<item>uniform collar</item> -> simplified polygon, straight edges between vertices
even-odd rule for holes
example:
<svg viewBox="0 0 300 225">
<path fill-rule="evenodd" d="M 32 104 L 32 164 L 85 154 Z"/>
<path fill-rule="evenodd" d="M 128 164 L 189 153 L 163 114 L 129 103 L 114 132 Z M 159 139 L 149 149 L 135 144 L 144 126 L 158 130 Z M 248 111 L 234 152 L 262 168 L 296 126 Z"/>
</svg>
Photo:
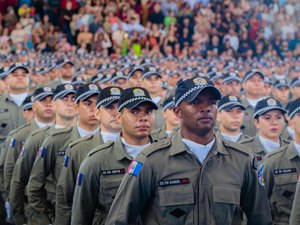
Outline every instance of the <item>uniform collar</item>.
<svg viewBox="0 0 300 225">
<path fill-rule="evenodd" d="M 298 153 L 295 147 L 294 142 L 291 142 L 287 147 L 287 148 L 286 152 L 288 159 L 290 159 L 290 160 L 294 158 L 299 157 Z"/>
</svg>

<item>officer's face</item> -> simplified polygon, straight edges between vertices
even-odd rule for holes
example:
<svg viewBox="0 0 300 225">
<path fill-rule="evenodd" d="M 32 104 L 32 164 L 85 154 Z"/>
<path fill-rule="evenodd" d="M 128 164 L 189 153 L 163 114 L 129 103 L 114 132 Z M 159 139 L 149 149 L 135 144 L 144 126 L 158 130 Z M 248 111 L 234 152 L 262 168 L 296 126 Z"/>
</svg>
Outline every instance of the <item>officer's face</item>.
<svg viewBox="0 0 300 225">
<path fill-rule="evenodd" d="M 68 63 L 64 65 L 61 69 L 61 75 L 63 79 L 71 79 L 73 77 L 74 73 L 74 66 L 72 64 Z"/>
<path fill-rule="evenodd" d="M 244 114 L 244 110 L 240 107 L 233 107 L 235 108 L 230 108 L 225 110 L 221 110 L 218 114 L 217 119 L 218 117 L 218 122 L 220 122 L 220 126 L 221 126 L 226 130 L 230 131 L 231 132 L 235 132 L 239 131 L 243 121 Z"/>
<path fill-rule="evenodd" d="M 241 91 L 241 83 L 237 81 L 233 81 L 229 83 L 224 85 L 225 89 L 225 93 L 226 95 L 230 95 L 239 96 Z"/>
<path fill-rule="evenodd" d="M 7 84 L 6 83 L 4 80 L 0 79 L 0 93 L 2 93 L 6 92 L 7 88 Z"/>
<path fill-rule="evenodd" d="M 294 131 L 295 131 L 295 136 L 296 134 L 299 138 L 300 136 L 300 114 L 297 114 L 293 116 L 289 123 L 289 124 Z"/>
<path fill-rule="evenodd" d="M 79 102 L 79 103 L 77 106 L 78 120 L 80 127 L 84 128 L 90 127 L 97 126 L 99 123 L 96 117 L 96 109 L 97 97 L 98 96 L 94 95 L 90 97 L 89 98 Z"/>
<path fill-rule="evenodd" d="M 259 131 L 259 135 L 260 135 L 265 138 L 278 141 L 280 135 L 283 129 L 284 125 L 284 117 L 281 111 L 277 110 L 272 110 L 260 116 L 259 117 L 258 119 L 254 120 L 255 125 Z"/>
<path fill-rule="evenodd" d="M 55 113 L 53 105 L 53 98 L 52 96 L 48 96 L 45 98 L 40 100 L 36 100 L 33 104 L 32 108 L 35 114 L 35 117 L 41 122 L 48 123 L 53 121 L 55 114 Z"/>
<path fill-rule="evenodd" d="M 25 110 L 23 111 L 23 115 L 27 123 L 30 123 L 33 119 L 35 115 L 34 116 L 34 112 L 31 108 L 30 110 Z"/>
<path fill-rule="evenodd" d="M 128 138 L 130 140 L 137 140 L 141 139 L 146 138 L 150 135 L 152 128 L 154 124 L 154 116 L 153 107 L 151 104 L 147 103 L 143 103 L 132 109 L 130 109 L 124 108 L 118 115 L 118 119 L 121 124 L 122 128 L 122 135 L 124 138 Z"/>
<path fill-rule="evenodd" d="M 146 88 L 149 92 L 151 94 L 157 94 L 161 91 L 162 87 L 161 89 L 161 83 L 162 85 L 161 79 L 160 77 L 156 75 L 151 75 L 153 76 L 148 77 L 144 79 L 143 79 L 142 83 L 142 87 Z"/>
<path fill-rule="evenodd" d="M 273 94 L 275 98 L 282 102 L 284 102 L 288 101 L 289 97 L 289 88 L 287 87 L 281 87 L 279 88 L 274 88 L 273 90 Z"/>
<path fill-rule="evenodd" d="M 101 131 L 108 132 L 120 132 L 121 128 L 121 125 L 117 118 L 118 110 L 117 112 L 118 104 L 119 103 L 115 102 L 105 107 L 103 107 L 101 106 L 97 111 L 96 115 L 99 121 L 100 121 Z"/>
<path fill-rule="evenodd" d="M 221 93 L 225 93 L 225 86 L 223 84 L 223 79 L 219 78 L 221 79 L 217 79 L 214 83 L 215 87 L 219 89 L 221 92 Z"/>
<path fill-rule="evenodd" d="M 292 93 L 294 99 L 300 98 L 300 84 L 298 85 L 297 85 L 291 89 L 291 93 Z"/>
<path fill-rule="evenodd" d="M 264 87 L 264 91 L 263 95 L 266 96 L 270 96 L 271 92 L 272 92 L 273 88 L 271 84 L 265 84 Z"/>
<path fill-rule="evenodd" d="M 65 119 L 68 120 L 74 119 L 76 113 L 75 94 L 69 94 L 60 99 L 57 99 L 54 103 L 56 111 L 56 114 Z"/>
<path fill-rule="evenodd" d="M 212 132 L 215 125 L 216 118 L 217 112 L 217 101 L 213 93 L 209 90 L 205 90 L 194 99 L 194 101 L 190 102 L 183 101 L 179 106 L 174 108 L 174 112 L 177 117 L 181 119 L 181 128 L 198 136 L 207 136 L 211 132 Z"/>
<path fill-rule="evenodd" d="M 244 83 L 243 82 L 243 86 L 246 91 L 246 93 L 252 96 L 262 97 L 261 96 L 263 95 L 264 87 L 264 83 L 262 77 L 258 74 L 257 74 L 253 76 Z"/>
<path fill-rule="evenodd" d="M 135 71 L 131 77 L 129 78 L 128 83 L 128 87 L 131 87 L 142 86 L 142 72 L 140 71 Z"/>
<path fill-rule="evenodd" d="M 22 69 L 23 68 L 19 68 L 10 73 L 6 79 L 7 84 L 10 89 L 12 90 L 19 91 L 23 91 L 27 89 L 29 85 L 29 75 L 26 70 Z"/>
<path fill-rule="evenodd" d="M 117 79 L 114 84 L 115 85 L 124 89 L 126 88 L 127 84 L 127 80 L 122 78 L 123 79 Z"/>
<path fill-rule="evenodd" d="M 175 74 L 169 77 L 168 78 L 168 84 L 172 87 L 176 87 L 177 82 L 179 81 L 181 77 L 180 76 L 179 74 Z"/>
<path fill-rule="evenodd" d="M 173 127 L 175 127 L 179 126 L 180 120 L 175 114 L 173 111 L 173 109 L 166 109 L 166 110 L 163 114 L 163 116 L 166 121 L 166 123 L 170 123 Z"/>
</svg>

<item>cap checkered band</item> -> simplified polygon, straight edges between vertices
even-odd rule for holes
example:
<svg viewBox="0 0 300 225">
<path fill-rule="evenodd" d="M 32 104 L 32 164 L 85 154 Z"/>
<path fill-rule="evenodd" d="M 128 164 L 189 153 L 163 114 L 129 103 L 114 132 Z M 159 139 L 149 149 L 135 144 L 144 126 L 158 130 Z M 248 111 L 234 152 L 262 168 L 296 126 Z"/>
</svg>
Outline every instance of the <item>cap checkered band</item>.
<svg viewBox="0 0 300 225">
<path fill-rule="evenodd" d="M 201 89 L 208 87 L 215 87 L 211 85 L 198 85 L 200 86 L 196 86 L 188 91 L 179 98 L 175 104 L 176 107 L 179 106 L 180 103 L 188 96 L 195 91 Z"/>
<path fill-rule="evenodd" d="M 291 119 L 295 114 L 297 114 L 298 111 L 300 111 L 300 106 L 298 107 L 290 113 L 289 117 L 290 116 Z"/>
<path fill-rule="evenodd" d="M 219 107 L 218 110 L 219 112 L 223 109 L 229 106 L 237 107 L 236 106 L 244 107 L 243 104 L 242 104 L 238 102 L 228 102 L 224 104 Z"/>
<path fill-rule="evenodd" d="M 175 102 L 173 101 L 170 102 L 163 107 L 163 111 L 165 111 L 167 109 L 175 106 Z"/>
<path fill-rule="evenodd" d="M 293 83 L 291 87 L 294 87 L 300 83 L 300 79 L 299 79 Z"/>
<path fill-rule="evenodd" d="M 45 92 L 41 93 L 32 97 L 34 98 L 31 100 L 35 101 L 41 98 L 48 96 L 53 96 L 53 92 Z"/>
<path fill-rule="evenodd" d="M 82 99 L 84 99 L 89 96 L 95 94 L 97 94 L 98 96 L 99 92 L 100 91 L 90 90 L 88 91 L 87 91 L 84 93 L 78 96 L 75 101 L 77 103 Z"/>
<path fill-rule="evenodd" d="M 267 106 L 269 107 L 265 107 L 261 109 L 254 113 L 253 118 L 254 118 L 259 115 L 261 115 L 268 111 L 272 110 L 276 110 L 277 109 L 282 111 L 286 111 L 284 109 L 278 106 Z"/>
<path fill-rule="evenodd" d="M 96 107 L 98 108 L 105 103 L 108 102 L 115 100 L 119 100 L 120 96 L 113 96 L 106 98 L 98 102 Z"/>
<path fill-rule="evenodd" d="M 24 109 L 22 110 L 26 110 L 32 108 L 33 103 L 26 103 L 28 104 L 24 104 L 22 108 Z"/>
<path fill-rule="evenodd" d="M 63 96 L 67 95 L 65 94 L 74 93 L 75 94 L 76 93 L 75 90 L 74 90 L 68 89 L 70 90 L 65 90 L 60 92 L 55 95 L 54 96 L 53 100 L 55 100 L 62 97 Z"/>
<path fill-rule="evenodd" d="M 118 111 L 119 111 L 127 105 L 133 102 L 140 100 L 145 100 L 153 102 L 152 101 L 152 100 L 148 98 L 144 97 L 134 97 L 136 98 L 132 98 L 128 100 L 123 103 L 118 107 Z"/>
</svg>

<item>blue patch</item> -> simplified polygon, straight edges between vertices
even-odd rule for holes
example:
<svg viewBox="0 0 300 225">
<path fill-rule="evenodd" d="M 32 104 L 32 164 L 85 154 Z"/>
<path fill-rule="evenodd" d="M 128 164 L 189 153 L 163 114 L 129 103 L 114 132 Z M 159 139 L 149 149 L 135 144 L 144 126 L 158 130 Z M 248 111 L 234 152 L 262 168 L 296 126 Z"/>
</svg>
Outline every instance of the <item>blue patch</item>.
<svg viewBox="0 0 300 225">
<path fill-rule="evenodd" d="M 265 181 L 263 175 L 264 166 L 265 165 L 261 164 L 259 170 L 258 171 L 258 175 L 257 173 L 258 177 L 258 181 L 260 185 L 260 186 L 264 187 L 265 185 Z"/>
<path fill-rule="evenodd" d="M 15 147 L 16 143 L 16 139 L 14 138 L 12 138 L 10 143 L 10 147 L 13 148 Z"/>
<path fill-rule="evenodd" d="M 138 176 L 139 173 L 143 165 L 143 164 L 137 161 L 135 161 L 133 160 L 129 166 L 128 169 L 128 173 L 133 175 L 134 176 Z"/>
<path fill-rule="evenodd" d="M 45 147 L 41 147 L 39 150 L 39 151 L 38 155 L 43 158 L 45 157 L 46 153 L 46 148 Z"/>
<path fill-rule="evenodd" d="M 69 156 L 65 155 L 64 158 L 64 167 L 67 168 L 68 166 L 69 160 Z"/>
<path fill-rule="evenodd" d="M 83 174 L 81 173 L 79 173 L 77 177 L 77 185 L 80 186 L 81 186 L 83 179 Z"/>
</svg>

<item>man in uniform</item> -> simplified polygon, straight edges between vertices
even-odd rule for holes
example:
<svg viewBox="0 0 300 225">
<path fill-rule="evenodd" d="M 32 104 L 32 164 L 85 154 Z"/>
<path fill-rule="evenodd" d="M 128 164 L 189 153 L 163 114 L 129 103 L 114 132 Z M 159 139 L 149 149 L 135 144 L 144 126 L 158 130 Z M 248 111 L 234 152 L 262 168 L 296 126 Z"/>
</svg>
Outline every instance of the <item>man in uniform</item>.
<svg viewBox="0 0 300 225">
<path fill-rule="evenodd" d="M 258 101 L 259 101 L 263 98 L 264 86 L 264 75 L 262 71 L 258 70 L 251 70 L 247 72 L 243 78 L 243 82 L 242 85 L 245 91 L 245 98 L 241 100 L 242 104 L 246 107 L 243 124 L 245 128 L 243 130 L 244 134 L 252 137 L 255 136 L 256 132 L 256 128 L 254 125 L 253 116 L 255 107 Z"/>
<path fill-rule="evenodd" d="M 146 147 L 150 145 L 153 141 L 150 136 L 151 130 L 154 124 L 154 114 L 153 110 L 158 108 L 152 100 L 147 90 L 139 87 L 132 87 L 123 91 L 118 102 L 118 119 L 122 126 L 121 134 L 115 142 L 109 142 L 94 149 L 89 153 L 81 165 L 79 171 L 73 200 L 72 213 L 72 219 L 71 224 L 75 225 L 80 224 L 92 224 L 95 214 L 96 209 L 100 210 L 100 216 L 103 220 L 98 224 L 103 224 L 109 211 L 112 202 L 127 168 L 132 160 Z"/>
<path fill-rule="evenodd" d="M 229 95 L 222 97 L 222 98 L 218 103 L 218 109 L 217 120 L 219 123 L 219 129 L 216 133 L 217 137 L 226 141 L 238 142 L 245 139 L 247 137 L 242 133 L 241 128 L 242 124 L 244 115 L 245 108 L 241 102 L 239 98 L 234 95 Z"/>
<path fill-rule="evenodd" d="M 268 154 L 265 159 L 263 172 L 265 180 L 265 185 L 271 207 L 274 224 L 287 225 L 289 224 L 289 220 L 295 195 L 297 181 L 300 169 L 300 155 L 299 157 L 300 149 L 300 99 L 293 101 L 288 112 L 290 119 L 290 126 L 295 130 L 294 139 L 289 145 L 284 146 L 278 151 L 273 152 Z"/>
<path fill-rule="evenodd" d="M 127 83 L 128 87 L 130 87 L 141 86 L 142 84 L 142 73 L 144 69 L 142 68 L 144 67 L 134 66 L 136 67 L 132 67 L 129 72 L 127 76 Z"/>
<path fill-rule="evenodd" d="M 292 97 L 294 100 L 300 98 L 300 77 L 295 77 L 291 82 L 291 91 Z"/>
<path fill-rule="evenodd" d="M 177 129 L 179 125 L 179 118 L 174 114 L 173 109 L 175 107 L 174 96 L 171 96 L 164 101 L 163 106 L 163 116 L 165 120 L 165 122 L 163 126 L 160 129 L 153 131 L 152 136 L 155 140 L 158 140 L 170 137 Z"/>
<path fill-rule="evenodd" d="M 290 142 L 281 137 L 282 130 L 284 129 L 284 115 L 286 112 L 282 107 L 281 103 L 277 100 L 273 98 L 269 97 L 262 100 L 258 102 L 255 108 L 254 114 L 253 116 L 255 125 L 258 131 L 256 135 L 252 137 L 245 139 L 240 142 L 241 144 L 249 147 L 252 151 L 252 153 L 256 158 L 259 163 L 263 160 L 267 153 L 278 149 L 283 146 L 287 145 Z"/>
<path fill-rule="evenodd" d="M 35 112 L 35 117 L 33 121 L 22 126 L 12 137 L 10 147 L 8 148 L 4 166 L 4 183 L 6 192 L 9 193 L 10 189 L 10 184 L 14 167 L 18 157 L 22 150 L 24 144 L 26 140 L 30 133 L 37 129 L 52 125 L 54 121 L 54 117 L 55 115 L 53 107 L 53 90 L 49 87 L 45 87 L 36 89 L 32 97 L 33 103 L 32 107 L 34 114 Z"/>
<path fill-rule="evenodd" d="M 118 105 L 118 102 L 122 89 L 115 86 L 111 86 L 103 89 L 100 93 L 97 100 L 97 109 L 96 116 L 100 123 L 100 130 L 95 135 L 91 135 L 78 139 L 71 143 L 66 151 L 66 154 L 63 167 L 58 181 L 56 193 L 56 215 L 54 223 L 58 225 L 70 224 L 71 218 L 71 213 L 74 190 L 76 183 L 76 177 L 81 163 L 88 153 L 91 150 L 100 145 L 109 141 L 115 141 L 119 137 L 121 126 L 116 117 Z"/>
<path fill-rule="evenodd" d="M 131 224 L 140 215 L 142 224 L 205 224 L 218 225 L 241 224 L 241 216 L 243 212 L 247 215 L 248 223 L 254 225 L 272 224 L 271 216 L 266 195 L 264 188 L 260 186 L 258 180 L 262 178 L 257 175 L 253 158 L 243 147 L 235 143 L 223 141 L 215 137 L 214 132 L 217 110 L 217 102 L 221 97 L 220 92 L 214 87 L 212 82 L 205 78 L 196 77 L 179 82 L 176 89 L 174 113 L 181 119 L 180 130 L 170 139 L 163 140 L 150 146 L 142 151 L 129 166 L 128 172 L 124 177 L 110 210 L 106 223 L 107 225 L 118 224 Z"/>
<path fill-rule="evenodd" d="M 7 76 L 5 79 L 7 86 L 7 93 L 1 94 L 0 97 L 0 146 L 3 144 L 9 132 L 13 130 L 26 123 L 25 119 L 22 114 L 23 110 L 21 106 L 23 102 L 28 95 L 29 79 L 29 70 L 24 66 L 20 64 L 14 64 L 6 70 Z"/>
<path fill-rule="evenodd" d="M 240 96 L 241 92 L 242 85 L 241 84 L 241 79 L 238 75 L 237 73 L 232 72 L 230 73 L 225 74 L 223 78 L 224 92 L 225 95 L 229 95 Z"/>
<path fill-rule="evenodd" d="M 7 83 L 6 85 L 5 79 L 7 75 L 6 70 L 5 72 L 4 68 L 0 67 L 0 95 L 6 92 L 7 90 Z"/>
<path fill-rule="evenodd" d="M 73 125 L 75 121 L 75 90 L 74 86 L 67 84 L 63 84 L 58 86 L 54 92 L 54 96 L 55 120 L 55 125 L 50 127 L 48 126 L 44 128 L 39 129 L 31 133 L 25 142 L 23 148 L 24 149 L 18 158 L 17 162 L 16 162 L 12 177 L 10 191 L 10 200 L 16 225 L 22 225 L 27 223 L 33 225 L 39 223 L 32 218 L 32 211 L 28 204 L 28 194 L 25 190 L 29 179 L 30 173 L 36 157 L 38 150 L 47 136 L 57 129 L 61 129 L 65 127 L 69 127 Z M 50 183 L 48 180 L 45 185 L 45 189 L 47 190 Z"/>
<path fill-rule="evenodd" d="M 290 97 L 290 88 L 288 83 L 287 80 L 283 79 L 276 81 L 273 86 L 272 95 L 278 100 L 279 100 L 285 107 L 288 102 Z"/>
<path fill-rule="evenodd" d="M 98 121 L 95 116 L 97 97 L 99 93 L 99 88 L 94 84 L 87 84 L 78 88 L 76 92 L 76 107 L 78 115 L 78 122 L 73 127 L 69 127 L 55 131 L 49 136 L 45 140 L 39 150 L 39 152 L 32 168 L 28 184 L 28 201 L 33 210 L 33 217 L 36 218 L 39 224 L 51 224 L 55 216 L 55 193 L 57 181 L 59 177 L 60 171 L 63 164 L 66 149 L 71 142 L 81 137 L 96 133 L 99 130 Z M 45 184 L 48 176 L 51 176 L 52 182 L 51 181 L 52 187 L 45 191 Z"/>
</svg>

